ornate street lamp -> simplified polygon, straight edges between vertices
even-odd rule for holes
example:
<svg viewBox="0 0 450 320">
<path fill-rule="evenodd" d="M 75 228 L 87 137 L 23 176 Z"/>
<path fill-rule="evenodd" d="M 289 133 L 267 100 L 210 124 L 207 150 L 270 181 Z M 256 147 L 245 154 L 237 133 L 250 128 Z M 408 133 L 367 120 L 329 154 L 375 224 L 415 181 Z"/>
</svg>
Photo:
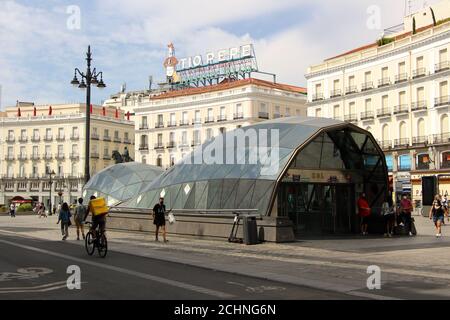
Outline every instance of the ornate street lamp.
<svg viewBox="0 0 450 320">
<path fill-rule="evenodd" d="M 90 162 L 89 164 L 90 156 L 90 117 L 91 85 L 97 86 L 97 88 L 102 89 L 106 87 L 105 83 L 103 81 L 103 72 L 97 72 L 95 67 L 91 72 L 92 53 L 91 52 L 90 46 L 88 46 L 88 51 L 86 54 L 87 68 L 85 73 L 81 72 L 78 68 L 75 68 L 74 77 L 70 84 L 81 89 L 86 89 L 86 121 L 85 135 L 86 139 L 85 144 L 85 184 L 89 181 L 90 177 Z M 81 82 L 78 80 L 77 75 L 81 76 Z"/>
<path fill-rule="evenodd" d="M 49 186 L 50 184 L 49 193 L 49 215 L 52 215 L 52 183 L 53 185 L 52 175 L 56 175 L 55 174 L 54 170 L 48 170 L 47 173 L 49 176 Z"/>
</svg>

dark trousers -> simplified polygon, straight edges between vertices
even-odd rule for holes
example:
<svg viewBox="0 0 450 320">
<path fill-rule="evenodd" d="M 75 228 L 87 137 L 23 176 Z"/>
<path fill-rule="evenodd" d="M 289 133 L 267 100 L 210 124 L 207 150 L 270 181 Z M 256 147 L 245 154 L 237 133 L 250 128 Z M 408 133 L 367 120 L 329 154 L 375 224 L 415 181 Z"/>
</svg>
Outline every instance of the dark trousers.
<svg viewBox="0 0 450 320">
<path fill-rule="evenodd" d="M 406 232 L 410 233 L 412 230 L 411 222 L 412 224 L 411 218 L 411 214 L 412 213 L 404 212 L 400 214 L 400 218 L 401 220 L 405 225 Z"/>
</svg>

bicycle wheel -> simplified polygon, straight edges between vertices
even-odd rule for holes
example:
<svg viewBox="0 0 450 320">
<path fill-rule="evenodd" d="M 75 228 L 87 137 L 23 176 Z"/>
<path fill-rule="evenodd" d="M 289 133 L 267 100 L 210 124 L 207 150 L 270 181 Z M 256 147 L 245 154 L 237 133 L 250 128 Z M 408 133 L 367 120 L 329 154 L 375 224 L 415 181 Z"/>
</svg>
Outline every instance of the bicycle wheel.
<svg viewBox="0 0 450 320">
<path fill-rule="evenodd" d="M 86 236 L 85 239 L 85 247 L 88 254 L 89 255 L 93 255 L 93 254 L 95 250 L 95 241 L 93 240 L 93 236 L 92 232 L 89 231 Z"/>
<path fill-rule="evenodd" d="M 107 247 L 107 239 L 104 233 L 100 237 L 98 244 L 98 252 L 100 256 L 100 257 L 105 258 L 107 253 L 108 248 Z"/>
</svg>

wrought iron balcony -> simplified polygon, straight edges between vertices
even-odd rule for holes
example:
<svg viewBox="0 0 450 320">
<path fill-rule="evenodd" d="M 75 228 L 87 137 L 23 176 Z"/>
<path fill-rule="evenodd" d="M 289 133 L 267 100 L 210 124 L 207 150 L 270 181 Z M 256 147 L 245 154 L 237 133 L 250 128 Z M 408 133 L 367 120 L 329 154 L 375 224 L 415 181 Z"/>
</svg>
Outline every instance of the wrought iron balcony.
<svg viewBox="0 0 450 320">
<path fill-rule="evenodd" d="M 233 118 L 234 120 L 243 119 L 244 115 L 243 117 L 243 113 L 234 113 Z"/>
<path fill-rule="evenodd" d="M 99 153 L 97 152 L 91 152 L 90 154 L 90 158 L 95 159 L 99 159 Z"/>
<path fill-rule="evenodd" d="M 159 143 L 155 143 L 154 148 L 155 150 L 164 149 L 164 146 L 162 142 L 157 142 Z"/>
<path fill-rule="evenodd" d="M 201 141 L 199 140 L 192 140 L 191 145 L 193 147 L 200 145 L 201 145 Z"/>
<path fill-rule="evenodd" d="M 408 105 L 404 104 L 396 106 L 394 108 L 394 113 L 395 115 L 402 114 L 407 114 L 409 111 Z"/>
<path fill-rule="evenodd" d="M 442 62 L 435 64 L 435 73 L 440 72 L 450 69 L 450 62 L 448 61 L 442 61 Z"/>
<path fill-rule="evenodd" d="M 219 115 L 217 118 L 217 122 L 222 122 L 227 120 L 227 119 L 226 115 Z"/>
<path fill-rule="evenodd" d="M 14 143 L 15 141 L 15 137 L 11 136 L 7 136 L 5 141 L 8 143 Z"/>
<path fill-rule="evenodd" d="M 73 141 L 79 140 L 80 136 L 79 138 L 79 134 L 71 134 L 70 139 Z"/>
<path fill-rule="evenodd" d="M 384 78 L 380 79 L 379 79 L 378 83 L 378 87 L 382 87 L 391 85 L 391 82 L 389 77 Z"/>
<path fill-rule="evenodd" d="M 205 118 L 205 123 L 213 123 L 214 121 L 214 117 L 213 116 L 209 116 Z"/>
<path fill-rule="evenodd" d="M 121 143 L 122 141 L 120 137 L 114 137 L 113 141 L 116 143 Z"/>
<path fill-rule="evenodd" d="M 147 150 L 148 152 L 149 148 L 148 144 L 140 144 L 139 146 L 139 150 L 142 151 Z"/>
<path fill-rule="evenodd" d="M 106 135 L 103 136 L 103 141 L 107 141 L 110 142 L 111 141 L 111 137 Z"/>
<path fill-rule="evenodd" d="M 123 143 L 126 144 L 131 144 L 131 140 L 128 138 L 124 138 Z"/>
<path fill-rule="evenodd" d="M 156 122 L 155 124 L 155 128 L 164 128 L 164 123 L 162 122 Z"/>
<path fill-rule="evenodd" d="M 398 148 L 407 147 L 409 146 L 409 138 L 403 138 L 399 139 L 395 139 L 394 142 L 394 148 Z"/>
<path fill-rule="evenodd" d="M 350 94 L 357 93 L 357 87 L 355 86 L 348 86 L 350 87 L 346 87 L 345 92 L 346 95 Z"/>
<path fill-rule="evenodd" d="M 324 93 L 314 93 L 316 94 L 312 94 L 312 99 L 313 103 L 315 101 L 323 100 L 324 99 L 323 94 Z"/>
<path fill-rule="evenodd" d="M 411 111 L 414 111 L 412 112 L 427 110 L 427 104 L 425 100 L 423 100 L 421 101 L 413 102 L 411 106 Z"/>
<path fill-rule="evenodd" d="M 148 128 L 148 124 L 146 123 L 141 123 L 139 126 L 139 130 L 147 130 Z"/>
<path fill-rule="evenodd" d="M 34 142 L 40 142 L 41 138 L 38 136 L 32 136 L 31 141 Z"/>
<path fill-rule="evenodd" d="M 168 121 L 167 123 L 167 127 L 176 127 L 176 121 Z"/>
<path fill-rule="evenodd" d="M 28 141 L 28 137 L 22 136 L 20 137 L 19 138 L 19 142 L 22 143 L 27 143 Z"/>
<path fill-rule="evenodd" d="M 414 79 L 422 77 L 426 75 L 426 68 L 420 68 L 413 70 L 413 74 L 412 77 Z"/>
<path fill-rule="evenodd" d="M 370 90 L 374 88 L 373 81 L 371 81 L 363 83 L 361 87 L 361 91 L 365 91 Z"/>
<path fill-rule="evenodd" d="M 5 156 L 5 160 L 7 161 L 11 161 L 15 160 L 15 156 L 11 154 L 9 154 Z"/>
<path fill-rule="evenodd" d="M 176 147 L 176 143 L 175 141 L 171 141 L 169 142 L 168 142 L 166 146 L 167 146 L 168 149 L 172 149 Z"/>
<path fill-rule="evenodd" d="M 440 96 L 442 97 L 435 98 L 435 102 L 434 104 L 435 108 L 445 107 L 449 105 L 450 101 L 450 96 Z"/>
<path fill-rule="evenodd" d="M 18 160 L 24 161 L 28 159 L 27 155 L 24 153 L 20 153 L 18 157 Z"/>
<path fill-rule="evenodd" d="M 434 134 L 433 137 L 433 144 L 448 144 L 450 141 L 450 133 L 442 133 L 440 134 Z"/>
<path fill-rule="evenodd" d="M 347 122 L 356 122 L 358 121 L 357 116 L 357 114 L 346 114 L 348 115 L 344 115 L 344 121 Z"/>
<path fill-rule="evenodd" d="M 384 141 L 379 141 L 378 143 L 381 149 L 386 150 L 388 150 L 392 148 L 392 141 L 390 140 L 382 140 Z"/>
<path fill-rule="evenodd" d="M 378 118 L 385 117 L 390 117 L 392 115 L 391 112 L 391 108 L 382 108 L 377 110 L 377 116 Z"/>
<path fill-rule="evenodd" d="M 46 142 L 50 142 L 53 141 L 53 136 L 51 135 L 45 135 L 44 138 L 45 143 Z"/>
<path fill-rule="evenodd" d="M 40 160 L 40 155 L 36 153 L 37 154 L 32 154 L 31 156 L 31 160 Z"/>
<path fill-rule="evenodd" d="M 104 154 L 103 156 L 103 160 L 111 160 L 111 155 L 107 154 Z"/>
<path fill-rule="evenodd" d="M 179 124 L 179 126 L 189 126 L 190 124 L 188 120 L 186 119 L 182 120 L 181 120 Z"/>
<path fill-rule="evenodd" d="M 428 136 L 417 136 L 412 138 L 412 145 L 415 146 L 423 145 L 427 145 L 428 141 Z"/>
<path fill-rule="evenodd" d="M 408 80 L 408 74 L 406 73 L 402 73 L 395 76 L 395 83 L 399 83 L 404 82 Z"/>
<path fill-rule="evenodd" d="M 201 118 L 196 118 L 198 119 L 193 119 L 192 122 L 193 125 L 199 124 L 203 123 L 202 122 Z"/>
<path fill-rule="evenodd" d="M 365 111 L 367 112 L 362 112 L 360 116 L 361 116 L 361 120 L 365 120 L 374 119 L 374 115 L 373 111 Z"/>
<path fill-rule="evenodd" d="M 80 157 L 79 153 L 70 153 L 70 159 L 73 160 L 78 160 Z"/>
<path fill-rule="evenodd" d="M 99 140 L 99 136 L 98 133 L 97 133 L 94 132 L 90 134 L 92 140 Z"/>
<path fill-rule="evenodd" d="M 330 93 L 330 98 L 332 98 L 337 97 L 342 95 L 342 90 L 340 89 L 334 89 L 336 90 L 332 90 Z"/>
<path fill-rule="evenodd" d="M 60 160 L 64 160 L 65 159 L 65 155 L 63 154 L 58 153 L 55 155 L 55 159 Z"/>
<path fill-rule="evenodd" d="M 53 158 L 53 157 L 51 153 L 45 153 L 44 152 L 43 159 L 48 160 L 54 159 Z"/>
<path fill-rule="evenodd" d="M 269 115 L 268 112 L 259 112 L 258 115 L 259 118 L 262 119 L 269 119 Z"/>
<path fill-rule="evenodd" d="M 65 135 L 63 134 L 60 135 L 59 133 L 56 137 L 56 140 L 59 141 L 64 141 L 65 139 Z"/>
</svg>

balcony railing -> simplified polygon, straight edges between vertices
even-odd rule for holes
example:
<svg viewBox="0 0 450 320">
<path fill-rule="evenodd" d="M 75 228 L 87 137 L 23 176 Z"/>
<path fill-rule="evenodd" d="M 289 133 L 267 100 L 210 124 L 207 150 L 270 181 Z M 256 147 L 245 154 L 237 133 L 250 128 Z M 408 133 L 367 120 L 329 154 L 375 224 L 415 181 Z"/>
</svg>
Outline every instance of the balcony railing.
<svg viewBox="0 0 450 320">
<path fill-rule="evenodd" d="M 201 141 L 197 140 L 193 140 L 191 143 L 192 148 L 193 147 L 196 146 L 201 145 Z"/>
<path fill-rule="evenodd" d="M 154 149 L 158 150 L 159 149 L 164 149 L 164 146 L 162 142 L 157 142 L 159 143 L 155 143 L 154 148 Z"/>
<path fill-rule="evenodd" d="M 450 96 L 440 96 L 442 97 L 435 98 L 435 104 L 434 102 L 435 107 L 439 107 L 448 106 L 450 101 Z"/>
<path fill-rule="evenodd" d="M 428 162 L 418 162 L 416 165 L 416 169 L 419 170 L 429 170 L 430 168 L 430 163 Z"/>
<path fill-rule="evenodd" d="M 400 83 L 408 80 L 408 74 L 406 73 L 402 73 L 395 76 L 395 83 Z"/>
<path fill-rule="evenodd" d="M 79 140 L 80 136 L 79 138 L 79 134 L 71 134 L 70 139 L 74 141 L 77 140 Z"/>
<path fill-rule="evenodd" d="M 435 64 L 435 70 L 436 74 L 438 72 L 444 71 L 450 69 L 450 62 L 448 61 L 442 61 L 442 62 Z"/>
<path fill-rule="evenodd" d="M 381 149 L 386 150 L 391 149 L 392 147 L 392 141 L 390 140 L 383 140 L 378 142 Z"/>
<path fill-rule="evenodd" d="M 205 118 L 205 123 L 210 123 L 214 122 L 214 117 L 213 116 L 209 116 Z"/>
<path fill-rule="evenodd" d="M 413 102 L 411 106 L 411 111 L 415 112 L 416 111 L 428 110 L 427 109 L 427 104 L 425 100 L 421 101 Z"/>
<path fill-rule="evenodd" d="M 394 113 L 395 115 L 408 113 L 409 111 L 408 105 L 404 104 L 396 106 L 394 108 Z"/>
<path fill-rule="evenodd" d="M 426 136 L 417 136 L 412 138 L 412 145 L 415 146 L 422 145 L 426 145 L 428 142 L 428 137 Z"/>
<path fill-rule="evenodd" d="M 43 159 L 48 160 L 54 159 L 53 158 L 53 157 L 51 153 L 45 153 L 44 152 Z"/>
<path fill-rule="evenodd" d="M 179 126 L 189 126 L 189 121 L 187 119 L 183 119 L 185 120 L 181 120 L 179 123 Z"/>
<path fill-rule="evenodd" d="M 65 135 L 64 134 L 60 135 L 59 134 L 56 136 L 56 140 L 59 141 L 64 141 L 65 139 Z"/>
<path fill-rule="evenodd" d="M 94 140 L 99 140 L 99 136 L 98 133 L 93 132 L 92 134 L 91 132 L 91 139 Z"/>
<path fill-rule="evenodd" d="M 227 120 L 227 119 L 226 115 L 219 115 L 217 118 L 217 122 L 222 122 Z"/>
<path fill-rule="evenodd" d="M 377 117 L 390 117 L 391 115 L 391 109 L 389 108 L 382 108 L 377 110 Z"/>
<path fill-rule="evenodd" d="M 187 141 L 181 141 L 179 144 L 180 147 L 188 147 L 189 145 Z"/>
<path fill-rule="evenodd" d="M 99 159 L 99 153 L 97 152 L 91 152 L 90 154 L 90 158 L 97 159 Z"/>
<path fill-rule="evenodd" d="M 32 154 L 31 156 L 31 160 L 40 160 L 40 155 L 38 154 Z"/>
<path fill-rule="evenodd" d="M 122 141 L 120 137 L 114 137 L 113 141 L 116 143 L 121 143 Z"/>
<path fill-rule="evenodd" d="M 111 160 L 111 155 L 109 154 L 104 154 L 103 156 L 103 160 Z"/>
<path fill-rule="evenodd" d="M 19 153 L 18 160 L 24 161 L 27 160 L 27 155 L 23 153 L 21 153 L 20 155 Z"/>
<path fill-rule="evenodd" d="M 40 142 L 41 138 L 38 136 L 32 136 L 31 141 L 34 142 Z"/>
<path fill-rule="evenodd" d="M 387 78 L 383 78 L 378 81 L 378 87 L 382 87 L 391 85 L 391 82 L 389 77 L 385 77 Z"/>
<path fill-rule="evenodd" d="M 361 91 L 366 91 L 374 88 L 373 81 L 371 81 L 363 83 L 361 87 Z"/>
<path fill-rule="evenodd" d="M 145 150 L 149 150 L 149 148 L 148 144 L 140 144 L 139 146 L 139 150 L 141 151 Z"/>
<path fill-rule="evenodd" d="M 442 133 L 440 134 L 434 134 L 433 137 L 433 144 L 446 144 L 450 142 L 450 133 Z"/>
<path fill-rule="evenodd" d="M 70 159 L 72 160 L 76 160 L 80 158 L 80 157 L 79 153 L 70 153 Z"/>
<path fill-rule="evenodd" d="M 201 118 L 196 118 L 198 119 L 193 119 L 192 122 L 193 125 L 199 124 L 203 123 L 202 122 Z"/>
<path fill-rule="evenodd" d="M 374 119 L 374 115 L 373 111 L 365 111 L 367 112 L 362 112 L 360 116 L 361 116 L 361 120 L 365 120 Z"/>
<path fill-rule="evenodd" d="M 414 79 L 425 76 L 426 74 L 426 68 L 420 68 L 413 70 L 413 74 L 412 77 Z"/>
<path fill-rule="evenodd" d="M 344 121 L 347 122 L 356 122 L 358 121 L 357 116 L 357 114 L 346 114 L 348 115 L 344 115 Z"/>
<path fill-rule="evenodd" d="M 176 121 L 168 121 L 167 123 L 167 127 L 176 127 Z"/>
<path fill-rule="evenodd" d="M 35 179 L 33 180 L 39 179 L 39 174 L 35 173 L 34 174 L 30 174 L 29 177 L 29 179 Z"/>
<path fill-rule="evenodd" d="M 399 139 L 395 139 L 394 142 L 394 146 L 395 148 L 408 147 L 409 145 L 409 138 L 403 138 Z"/>
<path fill-rule="evenodd" d="M 167 146 L 168 149 L 171 149 L 176 147 L 176 145 L 175 141 L 171 141 L 169 142 L 168 142 L 166 146 Z"/>
<path fill-rule="evenodd" d="M 15 158 L 14 155 L 9 154 L 5 156 L 5 160 L 7 161 L 11 161 L 16 159 Z"/>
<path fill-rule="evenodd" d="M 243 119 L 244 115 L 243 117 L 243 113 L 234 113 L 233 118 L 234 120 Z"/>
<path fill-rule="evenodd" d="M 269 115 L 268 112 L 259 112 L 258 115 L 259 118 L 262 119 L 269 119 Z"/>
<path fill-rule="evenodd" d="M 156 122 L 155 124 L 155 128 L 163 128 L 164 127 L 164 123 L 162 122 Z"/>
<path fill-rule="evenodd" d="M 330 93 L 330 98 L 332 98 L 337 97 L 342 95 L 342 93 L 341 89 L 334 89 L 336 90 L 332 90 Z"/>
<path fill-rule="evenodd" d="M 59 153 L 55 155 L 55 159 L 60 160 L 64 160 L 65 159 L 65 155 L 63 154 L 62 154 Z"/>
<path fill-rule="evenodd" d="M 27 143 L 28 142 L 28 138 L 23 136 L 19 137 L 19 142 L 22 143 Z"/>
<path fill-rule="evenodd" d="M 44 136 L 44 140 L 45 142 L 49 142 L 53 141 L 53 136 L 49 135 L 45 135 L 47 136 Z"/>
<path fill-rule="evenodd" d="M 323 94 L 324 93 L 314 93 L 316 94 L 312 94 L 312 99 L 313 103 L 315 101 L 323 100 L 324 99 Z"/>
<path fill-rule="evenodd" d="M 111 137 L 106 135 L 103 136 L 103 141 L 109 141 L 110 142 L 111 141 Z"/>
<path fill-rule="evenodd" d="M 147 130 L 148 128 L 148 124 L 146 123 L 141 123 L 139 126 L 139 130 Z"/>
<path fill-rule="evenodd" d="M 126 144 L 131 144 L 131 140 L 128 138 L 124 138 L 123 143 Z"/>
<path fill-rule="evenodd" d="M 14 143 L 15 141 L 15 137 L 11 136 L 9 136 L 6 138 L 6 142 L 9 143 Z"/>
<path fill-rule="evenodd" d="M 273 116 L 274 120 L 275 119 L 281 118 L 281 114 L 279 113 L 274 113 Z"/>
<path fill-rule="evenodd" d="M 345 92 L 346 95 L 356 93 L 357 91 L 357 87 L 355 86 L 348 86 L 350 87 L 346 87 Z"/>
</svg>

